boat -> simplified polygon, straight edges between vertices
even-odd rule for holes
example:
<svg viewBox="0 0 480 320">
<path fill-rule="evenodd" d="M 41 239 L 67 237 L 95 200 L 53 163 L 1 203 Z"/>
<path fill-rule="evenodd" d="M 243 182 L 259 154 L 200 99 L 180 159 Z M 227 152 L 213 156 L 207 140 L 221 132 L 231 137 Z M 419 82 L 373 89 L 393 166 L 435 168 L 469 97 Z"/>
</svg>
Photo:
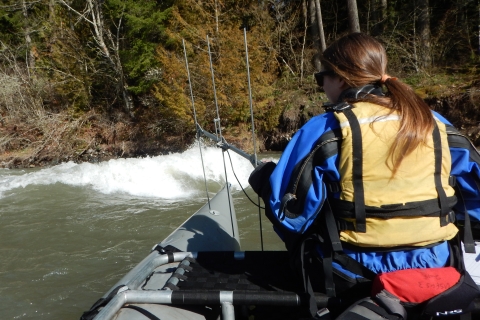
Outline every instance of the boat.
<svg viewBox="0 0 480 320">
<path fill-rule="evenodd" d="M 151 253 L 112 287 L 87 311 L 83 313 L 81 320 L 138 320 L 151 319 L 174 320 L 220 319 L 224 320 L 243 319 L 312 319 L 307 306 L 311 303 L 310 296 L 305 293 L 301 276 L 296 274 L 291 267 L 287 251 L 241 251 L 238 226 L 228 179 L 226 183 L 218 193 L 166 238 L 152 248 Z M 340 299 L 315 292 L 314 297 L 318 310 L 329 310 L 337 314 L 351 306 L 359 298 L 353 296 Z M 204 136 L 212 140 L 225 151 L 231 150 L 246 158 L 254 165 L 258 163 L 256 155 L 250 155 L 226 142 L 221 135 L 208 133 L 198 125 L 195 115 L 197 137 Z M 476 254 L 469 257 L 466 267 L 480 285 L 480 270 Z M 480 312 L 480 297 L 476 302 L 475 312 Z M 192 106 L 195 113 L 192 93 Z M 480 258 L 480 247 L 477 252 Z"/>
<path fill-rule="evenodd" d="M 228 181 L 218 193 L 160 243 L 154 245 L 150 254 L 112 287 L 91 308 L 82 315 L 81 320 L 134 320 L 151 319 L 174 320 L 221 319 L 225 320 L 240 319 L 310 319 L 308 312 L 309 297 L 305 294 L 302 279 L 293 272 L 290 266 L 288 252 L 284 251 L 241 251 L 238 225 L 230 185 Z M 315 293 L 315 300 L 320 311 L 326 308 L 338 314 L 356 301 L 359 297 L 345 298 L 330 298 L 320 293 Z M 254 163 L 256 158 L 197 126 L 198 133 L 217 142 L 217 146 L 225 150 L 232 150 Z M 478 285 L 480 281 L 479 263 L 480 247 L 475 255 L 466 255 L 465 262 L 467 269 Z M 480 312 L 480 299 L 477 300 L 475 312 Z"/>
</svg>

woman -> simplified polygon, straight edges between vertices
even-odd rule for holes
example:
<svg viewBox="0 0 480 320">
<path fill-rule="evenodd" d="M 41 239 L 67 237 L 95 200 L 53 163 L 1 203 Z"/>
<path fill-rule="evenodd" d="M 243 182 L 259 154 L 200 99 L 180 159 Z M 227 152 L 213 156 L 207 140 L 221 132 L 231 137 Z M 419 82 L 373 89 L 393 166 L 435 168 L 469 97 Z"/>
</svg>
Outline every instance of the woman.
<svg viewBox="0 0 480 320">
<path fill-rule="evenodd" d="M 387 59 L 383 46 L 375 39 L 365 34 L 353 33 L 339 39 L 327 48 L 321 58 L 323 70 L 315 75 L 317 82 L 324 90 L 329 100 L 325 113 L 314 117 L 296 133 L 286 148 L 277 164 L 267 163 L 257 168 L 252 174 L 249 181 L 252 187 L 266 202 L 266 214 L 290 252 L 309 252 L 309 244 L 315 239 L 315 253 L 321 263 L 317 266 L 303 267 L 310 270 L 304 277 L 307 290 L 309 286 L 309 277 L 316 278 L 311 282 L 331 296 L 344 294 L 353 287 L 363 287 L 369 290 L 374 276 L 400 270 L 440 268 L 450 265 L 462 258 L 452 252 L 451 243 L 458 233 L 453 207 L 459 220 L 469 216 L 475 222 L 480 220 L 480 155 L 441 115 L 431 111 L 427 104 L 407 85 L 386 73 Z M 460 194 L 454 192 L 455 182 Z"/>
</svg>

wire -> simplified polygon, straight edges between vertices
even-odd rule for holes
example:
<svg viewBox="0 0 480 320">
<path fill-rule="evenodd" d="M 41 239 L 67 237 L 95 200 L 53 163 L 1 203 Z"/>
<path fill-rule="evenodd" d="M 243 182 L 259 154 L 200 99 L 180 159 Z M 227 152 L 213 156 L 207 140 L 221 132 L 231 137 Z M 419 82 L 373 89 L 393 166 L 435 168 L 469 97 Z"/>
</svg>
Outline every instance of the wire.
<svg viewBox="0 0 480 320">
<path fill-rule="evenodd" d="M 261 209 L 265 209 L 265 207 L 263 207 L 260 205 L 256 203 L 250 198 L 241 184 L 235 172 L 231 157 L 231 156 L 228 150 L 224 150 L 227 152 L 230 162 L 232 170 L 233 173 L 237 181 L 240 186 L 241 189 L 245 195 L 250 201 L 252 204 Z"/>
</svg>

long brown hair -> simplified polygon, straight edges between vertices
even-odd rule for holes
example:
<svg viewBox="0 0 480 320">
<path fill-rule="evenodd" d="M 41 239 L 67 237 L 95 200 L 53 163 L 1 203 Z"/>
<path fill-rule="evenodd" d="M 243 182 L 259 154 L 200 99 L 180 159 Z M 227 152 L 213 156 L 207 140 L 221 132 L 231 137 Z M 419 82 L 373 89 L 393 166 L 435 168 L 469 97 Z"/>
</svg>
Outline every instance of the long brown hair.
<svg viewBox="0 0 480 320">
<path fill-rule="evenodd" d="M 367 101 L 378 104 L 391 109 L 391 113 L 397 110 L 400 117 L 400 129 L 389 152 L 393 165 L 392 171 L 394 176 L 404 157 L 410 154 L 420 145 L 426 143 L 434 127 L 434 118 L 428 105 L 407 85 L 397 79 L 386 76 L 387 58 L 385 50 L 381 43 L 372 37 L 362 33 L 352 33 L 341 38 L 330 45 L 322 54 L 321 61 L 324 68 L 333 71 L 351 87 L 359 87 L 370 84 L 386 85 L 387 91 L 385 97 L 369 95 L 357 101 Z"/>
</svg>

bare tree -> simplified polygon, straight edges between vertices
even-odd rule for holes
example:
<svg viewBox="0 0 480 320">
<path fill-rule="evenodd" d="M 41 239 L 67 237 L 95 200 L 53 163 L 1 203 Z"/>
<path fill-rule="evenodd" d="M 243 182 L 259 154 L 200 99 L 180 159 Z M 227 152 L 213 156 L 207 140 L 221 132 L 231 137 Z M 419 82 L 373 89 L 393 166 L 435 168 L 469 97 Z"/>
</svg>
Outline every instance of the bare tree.
<svg viewBox="0 0 480 320">
<path fill-rule="evenodd" d="M 35 67 L 35 61 L 34 48 L 32 48 L 32 43 L 31 38 L 30 36 L 32 32 L 28 13 L 27 2 L 24 0 L 22 0 L 22 11 L 24 19 L 24 26 L 23 30 L 24 34 L 26 48 L 26 52 L 27 56 L 26 58 L 28 74 L 30 75 L 31 69 L 32 71 Z"/>
<path fill-rule="evenodd" d="M 387 16 L 387 10 L 388 4 L 387 0 L 380 0 L 380 4 L 381 20 L 381 28 L 382 34 L 384 30 L 385 31 Z"/>
<path fill-rule="evenodd" d="M 317 45 L 319 44 L 318 41 L 319 36 L 318 31 L 318 29 L 316 21 L 316 15 L 315 0 L 308 0 L 308 11 L 309 21 L 310 33 L 312 41 Z"/>
<path fill-rule="evenodd" d="M 131 95 L 128 91 L 128 86 L 124 74 L 119 52 L 119 35 L 113 35 L 112 33 L 105 25 L 102 8 L 103 1 L 99 0 L 86 0 L 86 5 L 83 12 L 78 12 L 63 0 L 58 0 L 61 2 L 70 10 L 77 14 L 80 20 L 82 20 L 90 24 L 92 28 L 93 37 L 101 54 L 108 62 L 115 72 L 115 79 L 118 92 L 122 98 L 125 111 L 133 118 L 133 107 Z M 120 18 L 119 24 L 116 26 L 118 30 L 120 29 L 122 18 Z"/>
<path fill-rule="evenodd" d="M 302 43 L 301 59 L 300 68 L 301 69 L 300 74 L 300 82 L 303 83 L 304 69 L 304 56 L 306 40 L 307 36 L 308 20 L 308 12 L 306 0 L 302 0 L 302 11 L 304 19 L 304 31 Z"/>
<path fill-rule="evenodd" d="M 388 1 L 386 0 L 373 0 L 374 3 L 373 8 L 373 13 L 375 22 L 373 30 L 373 35 L 378 36 L 378 35 L 382 35 L 385 31 L 387 19 L 387 7 Z"/>
<path fill-rule="evenodd" d="M 322 53 L 326 48 L 326 44 L 324 31 L 323 24 L 321 9 L 320 4 L 320 0 L 315 0 L 316 14 L 317 23 L 318 27 L 320 44 L 320 49 Z"/>
<path fill-rule="evenodd" d="M 314 47 L 317 52 L 314 56 L 312 61 L 318 71 L 321 67 L 321 63 L 319 58 L 319 54 L 322 50 L 319 34 L 319 30 L 317 20 L 317 14 L 315 0 L 308 0 L 308 8 L 309 24 L 309 28 L 312 41 L 313 41 Z"/>
<path fill-rule="evenodd" d="M 356 0 L 347 0 L 348 9 L 350 32 L 360 32 L 360 28 L 358 14 L 357 4 Z"/>
<path fill-rule="evenodd" d="M 419 49 L 421 57 L 419 63 L 423 68 L 429 68 L 431 65 L 431 51 L 430 28 L 429 0 L 418 0 L 418 12 L 419 12 L 417 21 L 418 25 L 418 32 L 420 43 Z"/>
</svg>

